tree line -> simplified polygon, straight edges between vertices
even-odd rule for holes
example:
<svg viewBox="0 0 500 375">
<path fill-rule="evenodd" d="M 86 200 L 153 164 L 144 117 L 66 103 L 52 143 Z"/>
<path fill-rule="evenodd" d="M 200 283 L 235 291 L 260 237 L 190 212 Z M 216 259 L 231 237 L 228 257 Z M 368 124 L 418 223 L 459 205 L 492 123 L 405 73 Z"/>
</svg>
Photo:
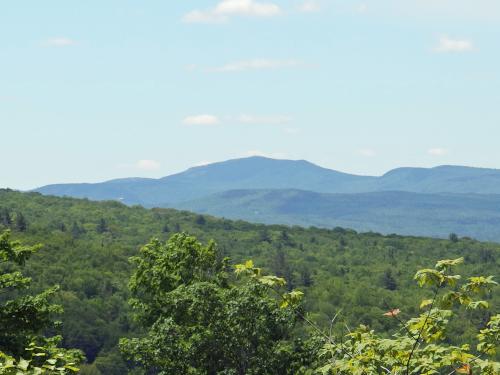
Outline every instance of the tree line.
<svg viewBox="0 0 500 375">
<path fill-rule="evenodd" d="M 127 285 L 136 268 L 129 261 L 150 238 L 157 238 L 163 246 L 175 233 L 185 231 L 207 244 L 212 237 L 217 243 L 217 259 L 231 258 L 231 267 L 250 259 L 263 268 L 262 273 L 286 279 L 286 284 L 280 287 L 286 294 L 298 290 L 304 293 L 301 306 L 306 318 L 322 330 L 331 329 L 336 337 L 343 334 L 346 326 L 353 330 L 363 324 L 386 338 L 398 330 L 395 321 L 382 314 L 397 306 L 402 312 L 397 318 L 418 316 L 421 311 L 416 300 L 425 299 L 426 293 L 412 281 L 414 271 L 434 264 L 437 260 L 464 257 L 464 264 L 456 266 L 465 279 L 476 275 L 497 273 L 499 248 L 496 244 L 479 242 L 468 238 L 459 238 L 454 241 L 414 237 L 384 236 L 374 233 L 359 233 L 341 228 L 327 229 L 258 225 L 165 209 L 146 210 L 140 207 L 127 207 L 116 202 L 93 202 L 75 199 L 47 197 L 37 194 L 0 191 L 0 212 L 6 208 L 14 219 L 16 212 L 21 212 L 28 226 L 24 232 L 12 225 L 8 227 L 0 223 L 0 230 L 10 228 L 12 238 L 30 244 L 44 243 L 42 251 L 35 252 L 22 272 L 32 279 L 32 287 L 37 293 L 59 284 L 59 290 L 54 294 L 53 301 L 64 308 L 64 313 L 59 314 L 60 324 L 47 332 L 63 336 L 59 345 L 66 349 L 75 348 L 84 352 L 85 360 L 80 367 L 82 373 L 122 374 L 128 372 L 132 359 L 123 357 L 119 345 L 120 338 L 139 338 L 149 330 L 135 316 L 137 312 L 127 303 L 134 295 Z M 490 309 L 456 309 L 457 318 L 448 321 L 446 342 L 452 345 L 475 342 L 478 329 L 484 328 L 494 312 L 499 311 L 499 293 L 497 287 L 483 297 Z M 311 328 L 300 318 L 291 329 L 303 343 Z M 241 275 L 235 278 L 234 272 L 229 272 L 236 282 L 242 282 Z M 330 324 L 337 314 L 337 324 Z"/>
</svg>

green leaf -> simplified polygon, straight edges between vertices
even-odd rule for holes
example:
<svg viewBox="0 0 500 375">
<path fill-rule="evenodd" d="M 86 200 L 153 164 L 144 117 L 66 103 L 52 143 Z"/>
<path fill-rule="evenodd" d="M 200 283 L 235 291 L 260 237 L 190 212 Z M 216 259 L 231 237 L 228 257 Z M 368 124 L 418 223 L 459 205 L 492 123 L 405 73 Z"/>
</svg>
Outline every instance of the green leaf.
<svg viewBox="0 0 500 375">
<path fill-rule="evenodd" d="M 443 271 L 447 270 L 464 262 L 464 257 L 459 257 L 461 258 L 453 259 L 441 260 L 436 263 L 435 268 L 439 271 Z"/>
<path fill-rule="evenodd" d="M 21 358 L 18 363 L 17 367 L 22 370 L 27 370 L 29 366 L 30 362 L 31 361 L 26 360 Z"/>
</svg>

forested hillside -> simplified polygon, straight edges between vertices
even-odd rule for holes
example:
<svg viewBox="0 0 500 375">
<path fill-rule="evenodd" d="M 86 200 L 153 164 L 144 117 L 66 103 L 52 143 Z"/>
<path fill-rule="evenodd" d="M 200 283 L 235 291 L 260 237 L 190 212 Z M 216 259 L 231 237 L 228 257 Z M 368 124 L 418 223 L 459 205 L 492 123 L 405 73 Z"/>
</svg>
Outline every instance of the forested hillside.
<svg viewBox="0 0 500 375">
<path fill-rule="evenodd" d="M 350 228 L 360 231 L 373 231 L 386 234 L 416 235 L 445 238 L 452 232 L 481 240 L 500 241 L 500 195 L 460 194 L 443 193 L 439 194 L 429 194 L 394 191 L 352 194 L 325 194 L 313 192 L 287 189 L 289 190 L 236 190 L 215 194 L 208 197 L 172 206 L 181 209 L 186 209 L 198 213 L 262 223 L 310 226 L 329 228 L 339 227 Z"/>
<path fill-rule="evenodd" d="M 62 331 L 65 347 L 83 349 L 89 362 L 95 361 L 104 374 L 122 374 L 125 366 L 117 352 L 117 339 L 140 332 L 131 320 L 127 303 L 129 296 L 127 284 L 133 269 L 127 258 L 137 254 L 138 248 L 155 236 L 163 242 L 177 232 L 189 232 L 204 242 L 214 238 L 224 254 L 238 262 L 250 259 L 265 270 L 288 279 L 288 289 L 296 288 L 305 292 L 305 308 L 310 319 L 325 327 L 337 313 L 349 327 L 363 323 L 378 331 L 389 332 L 395 327 L 382 315 L 389 308 L 399 308 L 406 317 L 418 314 L 417 299 L 425 295 L 414 285 L 413 276 L 417 269 L 424 268 L 440 259 L 464 257 L 466 262 L 458 269 L 463 276 L 498 274 L 500 259 L 500 245 L 451 236 L 449 240 L 395 236 L 384 236 L 374 233 L 363 233 L 338 228 L 332 230 L 272 225 L 268 226 L 221 219 L 168 209 L 147 209 L 137 206 L 129 207 L 117 202 L 95 202 L 70 198 L 47 197 L 39 194 L 0 190 L 0 230 L 11 229 L 13 237 L 29 244 L 43 243 L 44 247 L 27 266 L 26 273 L 33 277 L 33 286 L 41 290 L 56 283 L 62 287 L 56 298 L 64 307 Z M 473 324 L 452 324 L 450 341 L 473 341 L 474 331 L 488 319 L 490 313 L 481 310 L 464 312 Z M 494 313 L 500 311 L 500 296 L 498 291 L 486 296 Z"/>
</svg>

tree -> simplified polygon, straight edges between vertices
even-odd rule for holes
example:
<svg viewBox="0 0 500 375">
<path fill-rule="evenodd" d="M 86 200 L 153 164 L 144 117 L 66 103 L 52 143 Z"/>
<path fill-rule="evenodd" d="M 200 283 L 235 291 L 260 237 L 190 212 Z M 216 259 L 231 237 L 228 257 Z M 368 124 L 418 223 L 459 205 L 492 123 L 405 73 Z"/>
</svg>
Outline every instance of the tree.
<svg viewBox="0 0 500 375">
<path fill-rule="evenodd" d="M 457 235 L 458 234 L 452 233 L 449 234 L 449 239 L 450 241 L 455 243 L 459 241 L 459 239 Z"/>
<path fill-rule="evenodd" d="M 500 314 L 494 315 L 477 335 L 478 343 L 474 351 L 470 344 L 455 346 L 446 343 L 446 329 L 454 314 L 453 308 L 464 307 L 471 310 L 488 309 L 489 303 L 485 300 L 477 299 L 489 294 L 496 283 L 491 276 L 471 277 L 459 287 L 460 275 L 451 274 L 454 267 L 463 262 L 463 258 L 458 259 L 438 261 L 434 269 L 424 269 L 417 272 L 415 278 L 421 287 L 426 286 L 432 288 L 432 297 L 421 302 L 420 307 L 423 311 L 419 316 L 404 321 L 398 316 L 403 312 L 398 308 L 391 309 L 384 314 L 387 318 L 392 319 L 400 325 L 399 333 L 390 338 L 381 337 L 364 325 L 342 337 L 337 337 L 324 333 L 325 344 L 320 353 L 321 367 L 317 370 L 324 374 L 386 374 L 393 375 L 446 374 L 450 375 L 480 373 L 484 375 L 498 375 L 500 371 L 500 363 L 490 358 L 495 355 L 500 339 Z"/>
<path fill-rule="evenodd" d="M 306 268 L 304 267 L 300 272 L 300 276 L 302 285 L 306 287 L 310 287 L 312 286 L 314 281 L 313 280 L 311 273 L 308 268 Z"/>
<path fill-rule="evenodd" d="M 184 234 L 175 234 L 165 245 L 155 239 L 141 249 L 140 256 L 131 259 L 138 266 L 130 281 L 130 288 L 134 298 L 131 302 L 138 320 L 148 332 L 143 338 L 121 339 L 120 346 L 126 358 L 144 367 L 148 372 L 162 374 L 180 373 L 187 374 L 296 374 L 303 363 L 304 343 L 292 339 L 291 331 L 297 322 L 297 314 L 292 304 L 297 303 L 301 292 L 292 292 L 279 299 L 272 294 L 285 285 L 285 280 L 274 276 L 263 276 L 261 270 L 253 267 L 252 261 L 236 267 L 237 277 L 230 272 L 228 259 L 218 260 L 216 245 L 212 242 L 203 247 L 195 238 Z"/>
<path fill-rule="evenodd" d="M 27 222 L 24 216 L 21 212 L 19 212 L 16 214 L 16 218 L 15 225 L 16 229 L 20 232 L 25 232 L 27 229 Z"/>
<path fill-rule="evenodd" d="M 397 283 L 392 274 L 392 273 L 391 269 L 387 269 L 382 276 L 382 279 L 381 279 L 383 287 L 388 290 L 392 290 L 393 291 L 397 289 Z"/>
<path fill-rule="evenodd" d="M 195 220 L 195 223 L 198 225 L 204 225 L 206 224 L 206 220 L 204 216 L 202 215 L 198 215 Z"/>
<path fill-rule="evenodd" d="M 103 218 L 101 218 L 98 223 L 96 229 L 97 233 L 102 234 L 108 231 L 108 226 L 106 220 Z"/>
<path fill-rule="evenodd" d="M 287 246 L 294 246 L 294 242 L 293 241 L 286 230 L 282 230 L 281 232 L 280 230 L 280 236 L 279 238 L 282 243 Z"/>
<path fill-rule="evenodd" d="M 272 266 L 273 268 L 273 272 L 277 275 L 286 279 L 288 283 L 287 286 L 289 290 L 293 289 L 293 275 L 292 270 L 288 262 L 286 253 L 281 245 L 278 245 L 276 252 L 275 257 L 274 257 Z M 285 233 L 287 232 L 282 232 Z"/>
<path fill-rule="evenodd" d="M 120 375 L 127 374 L 128 370 L 126 365 L 119 351 L 116 349 L 110 352 L 104 353 L 99 355 L 94 362 L 95 367 L 98 369 L 101 374 L 106 375 Z"/>
<path fill-rule="evenodd" d="M 272 243 L 272 239 L 271 234 L 270 234 L 268 229 L 266 228 L 261 230 L 258 233 L 259 238 L 258 239 L 259 242 L 263 242 Z"/>
<path fill-rule="evenodd" d="M 33 254 L 39 250 L 41 246 L 23 246 L 18 242 L 10 241 L 10 235 L 8 231 L 0 235 L 0 297 L 0 352 L 0 374 L 21 374 L 28 373 L 39 374 L 44 369 L 45 373 L 63 374 L 79 371 L 74 365 L 81 359 L 81 352 L 72 350 L 65 350 L 58 347 L 61 337 L 45 338 L 41 336 L 43 330 L 55 325 L 51 319 L 52 314 L 62 312 L 61 306 L 50 304 L 49 299 L 57 290 L 56 286 L 36 295 L 32 295 L 22 292 L 29 287 L 31 279 L 23 276 L 17 269 L 24 264 Z"/>
<path fill-rule="evenodd" d="M 71 228 L 71 234 L 73 239 L 80 237 L 80 235 L 84 233 L 84 229 L 80 227 L 76 221 L 74 221 Z"/>
<path fill-rule="evenodd" d="M 6 227 L 10 227 L 12 223 L 12 220 L 11 215 L 9 210 L 4 208 L 0 212 L 0 223 L 4 225 Z"/>
</svg>

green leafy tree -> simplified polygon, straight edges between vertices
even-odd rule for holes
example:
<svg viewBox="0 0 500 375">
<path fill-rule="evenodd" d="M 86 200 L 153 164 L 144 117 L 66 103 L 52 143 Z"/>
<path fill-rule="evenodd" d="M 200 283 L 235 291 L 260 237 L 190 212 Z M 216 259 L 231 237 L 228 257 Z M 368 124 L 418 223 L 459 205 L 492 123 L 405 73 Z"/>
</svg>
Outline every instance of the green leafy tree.
<svg viewBox="0 0 500 375">
<path fill-rule="evenodd" d="M 58 288 L 52 288 L 36 295 L 32 295 L 22 292 L 29 287 L 31 279 L 23 276 L 19 269 L 33 254 L 39 250 L 40 246 L 24 246 L 17 242 L 10 240 L 10 235 L 8 231 L 0 235 L 0 374 L 10 375 L 29 374 L 64 374 L 78 371 L 74 364 L 81 359 L 81 352 L 61 349 L 57 345 L 62 339 L 58 336 L 48 339 L 41 336 L 43 330 L 54 325 L 51 319 L 52 314 L 62 312 L 60 306 L 54 305 L 49 302 L 49 298 L 53 296 Z"/>
<path fill-rule="evenodd" d="M 229 272 L 228 259 L 218 260 L 216 245 L 212 241 L 205 247 L 194 238 L 185 234 L 175 234 L 165 245 L 155 239 L 141 249 L 140 256 L 131 259 L 138 266 L 130 281 L 130 288 L 134 298 L 131 303 L 137 314 L 137 319 L 147 330 L 145 337 L 120 340 L 120 346 L 126 358 L 144 367 L 149 373 L 168 374 L 297 374 L 307 358 L 305 344 L 292 338 L 291 332 L 297 321 L 297 311 L 291 306 L 300 300 L 301 292 L 292 292 L 280 297 L 278 290 L 284 287 L 286 280 L 273 276 L 263 276 L 261 270 L 253 267 L 252 262 L 237 266 L 235 274 Z"/>
<path fill-rule="evenodd" d="M 463 262 L 463 258 L 452 260 L 444 260 L 437 263 L 434 269 L 424 269 L 417 272 L 415 278 L 421 287 L 431 287 L 432 297 L 421 302 L 420 307 L 423 311 L 419 316 L 403 321 L 400 317 L 400 309 L 392 309 L 384 314 L 387 318 L 392 319 L 400 325 L 400 329 L 393 337 L 387 338 L 377 335 L 374 331 L 363 325 L 344 336 L 338 337 L 324 334 L 325 344 L 319 355 L 324 364 L 317 370 L 324 374 L 388 374 L 395 375 L 468 374 L 479 373 L 487 375 L 500 375 L 500 363 L 491 359 L 496 353 L 500 340 L 500 314 L 494 315 L 477 335 L 478 343 L 474 349 L 470 343 L 457 346 L 446 343 L 447 328 L 454 315 L 454 308 L 465 308 L 471 310 L 486 309 L 490 306 L 486 300 L 478 299 L 490 293 L 497 284 L 492 277 L 471 277 L 460 285 L 461 276 L 452 273 L 453 268 Z"/>
<path fill-rule="evenodd" d="M 104 353 L 97 357 L 94 364 L 101 374 L 110 375 L 120 375 L 127 374 L 128 370 L 126 364 L 118 350 L 113 351 L 108 353 Z"/>
</svg>

